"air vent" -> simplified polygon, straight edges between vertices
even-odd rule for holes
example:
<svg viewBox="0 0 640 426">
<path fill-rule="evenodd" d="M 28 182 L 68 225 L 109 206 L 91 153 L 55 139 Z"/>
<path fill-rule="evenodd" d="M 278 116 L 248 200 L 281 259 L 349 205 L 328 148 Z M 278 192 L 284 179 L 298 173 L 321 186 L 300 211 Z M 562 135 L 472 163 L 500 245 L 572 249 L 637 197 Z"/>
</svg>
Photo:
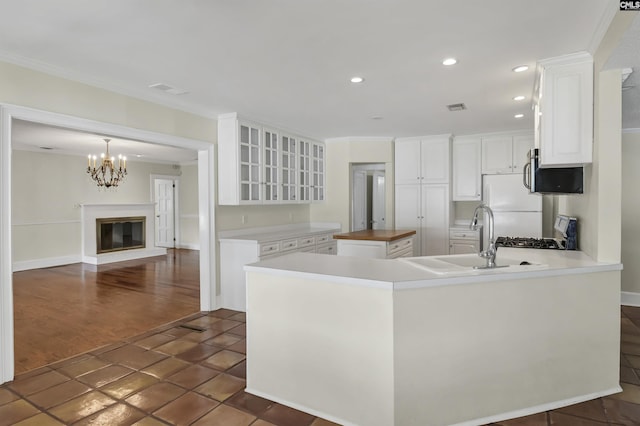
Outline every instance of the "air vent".
<svg viewBox="0 0 640 426">
<path fill-rule="evenodd" d="M 451 111 L 460 111 L 465 110 L 467 109 L 464 103 L 456 103 L 458 104 L 453 104 L 447 105 L 447 108 Z"/>
<path fill-rule="evenodd" d="M 43 150 L 52 150 L 55 148 L 43 146 L 38 147 Z"/>
<path fill-rule="evenodd" d="M 155 89 L 174 95 L 180 95 L 188 93 L 189 92 L 183 89 L 179 89 L 163 83 L 157 83 L 149 86 L 149 88 Z"/>
</svg>

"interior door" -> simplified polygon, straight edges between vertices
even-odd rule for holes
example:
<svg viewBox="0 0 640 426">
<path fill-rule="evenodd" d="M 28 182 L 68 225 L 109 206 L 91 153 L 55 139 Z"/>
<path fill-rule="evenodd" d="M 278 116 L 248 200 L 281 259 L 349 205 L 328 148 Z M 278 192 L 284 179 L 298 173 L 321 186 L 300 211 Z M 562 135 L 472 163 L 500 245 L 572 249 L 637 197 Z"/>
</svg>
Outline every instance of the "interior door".
<svg viewBox="0 0 640 426">
<path fill-rule="evenodd" d="M 170 179 L 164 179 L 158 178 L 154 180 L 154 200 L 156 208 L 155 233 L 156 238 L 155 245 L 160 247 L 175 248 L 175 234 L 174 211 L 174 181 Z"/>
<path fill-rule="evenodd" d="M 353 213 L 352 222 L 352 227 L 351 231 L 367 230 L 367 172 L 364 170 L 354 170 L 353 175 L 352 202 L 353 204 L 352 209 Z"/>
<path fill-rule="evenodd" d="M 372 229 L 386 229 L 385 214 L 385 171 L 373 171 L 372 188 Z"/>
</svg>

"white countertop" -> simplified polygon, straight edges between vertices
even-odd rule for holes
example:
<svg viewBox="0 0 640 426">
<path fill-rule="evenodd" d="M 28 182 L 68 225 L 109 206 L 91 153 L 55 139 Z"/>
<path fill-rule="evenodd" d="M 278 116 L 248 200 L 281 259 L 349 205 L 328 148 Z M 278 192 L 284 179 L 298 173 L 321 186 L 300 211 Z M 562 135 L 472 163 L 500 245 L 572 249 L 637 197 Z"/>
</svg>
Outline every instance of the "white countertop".
<svg viewBox="0 0 640 426">
<path fill-rule="evenodd" d="M 237 230 L 221 231 L 218 236 L 220 241 L 250 241 L 265 242 L 300 237 L 312 234 L 319 234 L 341 232 L 341 225 L 338 223 L 330 223 L 313 222 L 309 223 L 302 223 L 287 225 L 257 228 L 248 228 Z"/>
<path fill-rule="evenodd" d="M 294 253 L 255 263 L 245 266 L 245 271 L 254 271 L 291 276 L 302 274 L 308 278 L 321 277 L 335 282 L 396 290 L 491 281 L 522 279 L 547 276 L 569 275 L 621 270 L 623 265 L 616 263 L 596 262 L 581 251 L 549 250 L 515 248 L 499 248 L 496 263 L 500 264 L 501 257 L 526 261 L 543 265 L 530 270 L 509 272 L 502 270 L 480 270 L 461 274 L 449 273 L 445 275 L 437 274 L 397 259 L 376 259 L 342 256 L 323 255 L 306 253 Z M 435 256 L 441 258 L 446 256 Z"/>
</svg>

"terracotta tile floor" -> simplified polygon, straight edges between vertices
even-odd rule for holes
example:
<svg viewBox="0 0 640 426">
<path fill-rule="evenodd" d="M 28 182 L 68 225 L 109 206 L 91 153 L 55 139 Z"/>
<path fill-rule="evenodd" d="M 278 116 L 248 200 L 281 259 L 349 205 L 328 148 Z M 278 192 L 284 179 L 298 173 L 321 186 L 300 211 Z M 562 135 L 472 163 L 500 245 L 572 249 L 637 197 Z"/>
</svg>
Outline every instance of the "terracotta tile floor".
<svg viewBox="0 0 640 426">
<path fill-rule="evenodd" d="M 329 426 L 333 423 L 244 392 L 246 374 L 245 351 L 245 314 L 233 311 L 219 310 L 209 313 L 198 313 L 132 338 L 59 362 L 18 375 L 15 380 L 0 387 L 0 425 L 147 425 L 296 426 Z M 519 426 L 557 425 L 561 426 L 640 425 L 640 308 L 621 307 L 621 377 L 622 393 L 548 412 L 503 422 L 498 425 Z"/>
</svg>

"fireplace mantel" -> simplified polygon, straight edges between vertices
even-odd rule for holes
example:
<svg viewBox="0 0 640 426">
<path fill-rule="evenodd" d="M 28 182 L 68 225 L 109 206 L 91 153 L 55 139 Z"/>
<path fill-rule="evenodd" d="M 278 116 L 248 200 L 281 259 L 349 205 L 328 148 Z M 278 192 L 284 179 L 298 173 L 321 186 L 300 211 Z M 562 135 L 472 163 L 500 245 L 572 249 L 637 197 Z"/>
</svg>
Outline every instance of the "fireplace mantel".
<svg viewBox="0 0 640 426">
<path fill-rule="evenodd" d="M 121 261 L 161 255 L 166 254 L 166 248 L 155 247 L 155 205 L 151 203 L 128 203 L 124 204 L 81 204 L 82 238 L 82 262 L 97 265 Z M 147 225 L 145 234 L 146 248 L 135 249 L 108 253 L 97 253 L 96 230 L 96 219 L 103 218 L 132 217 L 135 216 L 145 216 Z"/>
</svg>

